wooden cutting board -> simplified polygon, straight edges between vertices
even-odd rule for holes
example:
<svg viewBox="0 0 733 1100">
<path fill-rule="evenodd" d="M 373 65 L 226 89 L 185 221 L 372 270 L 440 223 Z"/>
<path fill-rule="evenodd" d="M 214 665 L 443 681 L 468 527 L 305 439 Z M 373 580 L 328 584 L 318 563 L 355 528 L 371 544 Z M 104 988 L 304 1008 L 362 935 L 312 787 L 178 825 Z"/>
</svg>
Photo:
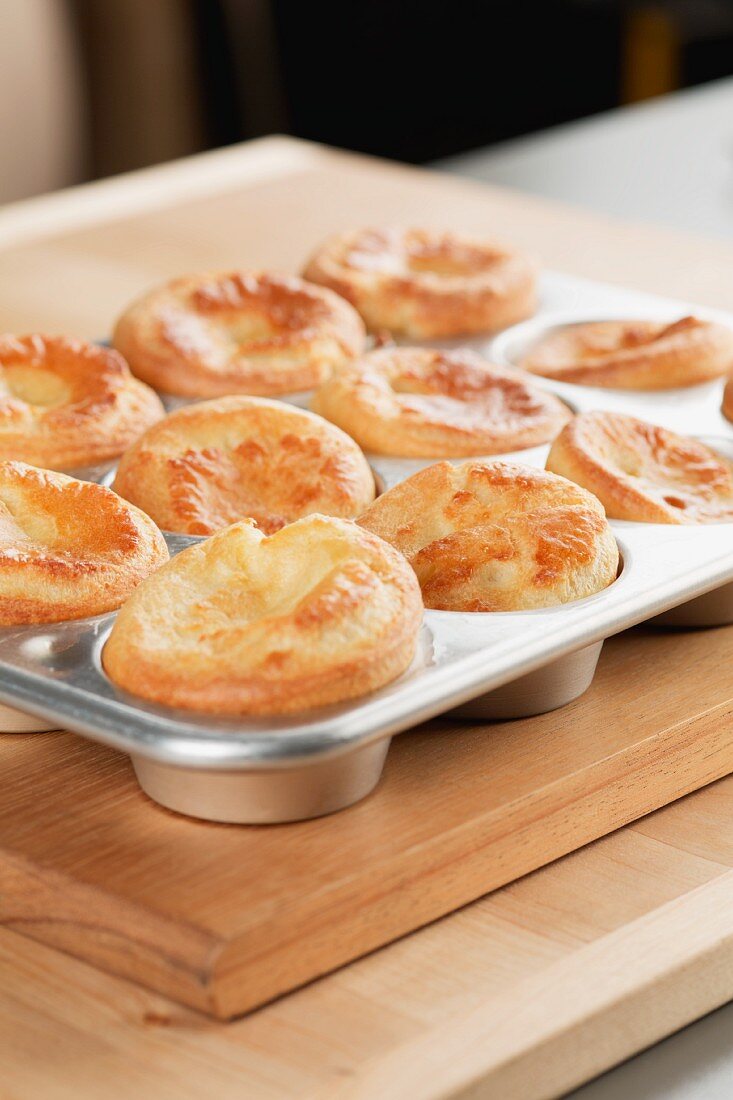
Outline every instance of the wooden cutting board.
<svg viewBox="0 0 733 1100">
<path fill-rule="evenodd" d="M 236 827 L 200 823 L 160 810 L 139 792 L 126 757 L 68 735 L 4 736 L 0 742 L 4 794 L 0 806 L 0 920 L 9 928 L 58 947 L 221 1018 L 239 1014 L 410 931 L 708 782 L 733 770 L 733 628 L 688 634 L 639 631 L 607 643 L 593 688 L 576 704 L 534 719 L 482 727 L 462 727 L 444 720 L 396 738 L 377 793 L 345 812 L 313 821 L 272 827 Z"/>
<path fill-rule="evenodd" d="M 155 1096 L 157 1100 L 243 1100 L 444 1100 L 457 1097 L 487 1100 L 545 1100 L 559 1095 L 729 999 L 733 983 L 733 779 L 723 780 L 556 862 L 417 932 L 235 1022 L 224 1025 L 24 937 L 0 929 L 0 1094 L 4 1100 L 134 1100 Z"/>
<path fill-rule="evenodd" d="M 458 727 L 442 721 L 396 739 L 382 783 L 373 798 L 331 819 L 277 827 L 241 828 L 196 823 L 162 811 L 140 795 L 125 758 L 65 734 L 0 738 L 0 922 L 220 1017 L 238 1014 L 378 946 L 733 770 L 731 665 L 733 629 L 683 634 L 638 631 L 607 644 L 595 684 L 582 700 L 549 716 L 491 727 Z M 732 308 L 733 248 L 648 228 L 615 226 L 593 216 L 459 181 L 336 154 L 284 140 L 272 140 L 85 189 L 84 193 L 39 200 L 0 211 L 0 324 L 5 328 L 104 334 L 122 303 L 154 280 L 186 270 L 243 263 L 296 269 L 315 241 L 333 229 L 363 221 L 425 222 L 500 234 L 537 251 L 556 268 Z M 505 1050 L 530 1049 L 553 1026 L 564 1004 L 569 1035 L 595 1018 L 587 1000 L 587 1015 L 570 1022 L 563 985 L 576 972 L 571 967 L 537 979 L 557 984 L 557 996 L 548 1000 L 516 990 L 516 1007 L 545 1004 L 546 1019 L 528 1016 L 523 1036 L 505 1036 Z M 574 934 L 548 917 L 561 902 L 552 878 L 534 877 L 549 887 L 537 909 L 520 907 L 515 918 L 544 957 L 544 937 L 569 943 Z M 701 946 L 672 923 L 674 933 L 654 960 L 660 977 L 697 960 Z M 634 940 L 627 941 L 633 962 L 616 988 L 620 1004 L 629 1005 L 648 988 Z M 471 951 L 446 957 L 445 990 L 462 1020 L 472 1004 L 469 981 L 453 987 L 447 971 L 468 965 Z M 648 867 L 641 858 L 623 876 L 629 906 L 649 897 Z M 439 981 L 428 1004 L 415 1003 L 406 1016 L 447 1022 Z M 678 882 L 674 839 L 657 866 L 661 894 L 667 875 L 683 894 L 690 881 Z M 415 1055 L 430 1070 L 435 1031 L 411 1027 Z M 564 907 L 584 888 L 581 856 L 562 889 Z M 378 1005 L 364 1004 L 364 1034 L 380 1033 Z M 496 927 L 474 945 L 501 955 L 501 929 Z M 615 1034 L 616 1055 L 655 1029 L 651 1026 L 632 1037 Z M 722 996 L 718 985 L 691 1003 L 700 1012 Z M 659 1016 L 662 1027 L 677 1026 L 685 1011 Z M 513 935 L 506 938 L 510 956 L 526 950 Z M 272 1021 L 277 1005 L 252 1020 Z M 407 941 L 436 936 L 441 925 Z M 719 925 L 705 924 L 707 933 L 723 936 Z M 728 867 L 726 846 L 715 868 Z M 599 942 L 608 930 L 592 925 Z M 390 963 L 381 976 L 388 990 Z"/>
</svg>

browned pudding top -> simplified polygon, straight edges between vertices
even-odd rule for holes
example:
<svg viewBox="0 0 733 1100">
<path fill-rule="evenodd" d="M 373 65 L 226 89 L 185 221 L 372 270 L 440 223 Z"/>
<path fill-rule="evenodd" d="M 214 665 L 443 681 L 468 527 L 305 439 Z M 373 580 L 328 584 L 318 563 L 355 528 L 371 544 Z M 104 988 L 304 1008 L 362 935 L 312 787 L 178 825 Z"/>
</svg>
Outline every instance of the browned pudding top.
<svg viewBox="0 0 733 1100">
<path fill-rule="evenodd" d="M 126 363 L 118 353 L 102 346 L 66 337 L 0 335 L 0 457 L 22 460 L 52 468 L 68 469 L 110 460 L 117 457 L 145 428 L 164 415 L 162 404 L 154 392 L 132 376 Z"/>
<path fill-rule="evenodd" d="M 599 502 L 589 493 L 565 479 L 534 468 L 511 463 L 474 461 L 456 465 L 441 462 L 417 473 L 376 499 L 358 521 L 403 552 L 417 573 L 426 607 L 455 611 L 504 611 L 537 608 L 567 602 L 602 590 L 615 579 L 618 560 L 616 543 Z"/>
<path fill-rule="evenodd" d="M 552 446 L 547 467 L 583 485 L 599 497 L 611 517 L 646 522 L 691 524 L 733 521 L 733 463 L 699 441 L 627 415 L 605 412 L 591 412 L 574 417 Z"/>
<path fill-rule="evenodd" d="M 498 245 L 460 237 L 452 233 L 413 229 L 388 229 L 365 229 L 345 239 L 340 253 L 334 251 L 344 268 L 365 272 L 376 272 L 434 279 L 464 279 L 490 272 L 511 254 L 509 250 L 501 249 Z"/>
<path fill-rule="evenodd" d="M 337 427 L 309 412 L 283 403 L 261 398 L 237 396 L 193 404 L 178 410 L 143 435 L 122 458 L 113 489 L 140 507 L 165 530 L 194 534 L 210 534 L 242 518 L 254 518 L 259 528 L 269 534 L 303 516 L 316 512 L 353 519 L 373 500 L 375 489 L 373 475 L 357 444 Z"/>
<path fill-rule="evenodd" d="M 312 408 L 340 425 L 365 448 L 378 453 L 419 457 L 433 457 L 504 453 L 550 441 L 572 414 L 557 397 L 535 384 L 530 375 L 491 364 L 469 350 L 444 351 L 421 348 L 385 348 L 362 357 L 329 379 L 315 396 Z"/>
<path fill-rule="evenodd" d="M 394 227 L 359 229 L 339 234 L 324 242 L 304 267 L 305 278 L 333 289 L 354 304 L 371 330 L 385 329 L 417 340 L 495 331 L 530 315 L 536 307 L 536 267 L 532 260 L 507 246 L 463 235 L 427 229 Z"/>
<path fill-rule="evenodd" d="M 116 684 L 155 702 L 224 714 L 288 713 L 366 694 L 402 673 L 413 658 L 423 609 L 415 577 L 400 553 L 349 521 L 310 514 L 268 536 L 245 520 L 180 553 L 129 600 L 119 615 L 103 653 L 104 668 Z"/>
<path fill-rule="evenodd" d="M 733 366 L 733 331 L 719 324 L 688 316 L 669 324 L 644 320 L 613 320 L 567 325 L 556 328 L 534 345 L 520 363 L 523 368 L 533 373 L 560 380 L 601 386 L 642 389 L 661 389 L 695 384 L 723 374 Z"/>
<path fill-rule="evenodd" d="M 152 520 L 106 487 L 21 463 L 0 460 L 0 626 L 61 621 L 98 614 L 117 608 L 142 579 L 169 558 L 165 542 Z"/>
<path fill-rule="evenodd" d="M 233 271 L 181 277 L 153 290 L 131 305 L 117 323 L 113 344 L 123 352 L 136 374 L 165 392 L 187 396 L 217 396 L 235 393 L 274 394 L 309 388 L 323 380 L 332 369 L 364 349 L 364 326 L 351 306 L 332 292 L 298 278 L 270 273 Z"/>
</svg>

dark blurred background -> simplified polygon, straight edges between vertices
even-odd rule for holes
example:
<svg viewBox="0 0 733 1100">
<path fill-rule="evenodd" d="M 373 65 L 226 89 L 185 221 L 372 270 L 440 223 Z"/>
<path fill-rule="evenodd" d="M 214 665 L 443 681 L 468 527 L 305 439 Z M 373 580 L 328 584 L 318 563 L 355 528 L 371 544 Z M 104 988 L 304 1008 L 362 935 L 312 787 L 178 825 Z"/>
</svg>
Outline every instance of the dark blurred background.
<svg viewBox="0 0 733 1100">
<path fill-rule="evenodd" d="M 277 131 L 408 162 L 427 162 L 733 73 L 733 0 L 658 0 L 652 3 L 611 0 L 361 0 L 0 0 L 0 140 L 5 151 L 0 162 L 0 202 Z"/>
</svg>

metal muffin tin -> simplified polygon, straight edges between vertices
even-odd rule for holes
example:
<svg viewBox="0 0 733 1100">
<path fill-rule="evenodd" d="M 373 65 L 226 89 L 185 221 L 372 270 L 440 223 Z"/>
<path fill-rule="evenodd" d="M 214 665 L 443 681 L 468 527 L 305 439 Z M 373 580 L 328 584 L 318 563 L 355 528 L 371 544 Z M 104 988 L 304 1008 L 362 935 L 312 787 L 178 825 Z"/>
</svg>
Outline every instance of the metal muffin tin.
<svg viewBox="0 0 733 1100">
<path fill-rule="evenodd" d="M 41 728 L 67 728 L 130 755 L 141 787 L 162 806 L 193 816 L 224 822 L 261 823 L 297 820 L 338 810 L 365 796 L 377 784 L 392 735 L 450 709 L 458 717 L 485 720 L 511 718 L 558 708 L 581 694 L 590 684 L 603 640 L 632 625 L 664 614 L 667 625 L 694 626 L 733 621 L 733 525 L 679 526 L 612 522 L 623 560 L 618 579 L 605 591 L 560 607 L 513 613 L 457 613 L 426 610 L 417 656 L 409 670 L 395 682 L 361 699 L 284 718 L 220 718 L 148 704 L 116 688 L 101 669 L 101 653 L 115 614 L 60 624 L 0 629 L 0 702 L 19 709 L 26 724 L 38 717 Z M 733 318 L 651 296 L 550 273 L 543 276 L 541 309 L 536 317 L 492 339 L 450 342 L 474 347 L 495 361 L 513 364 L 530 343 L 552 326 L 585 320 L 638 316 L 672 320 L 690 311 L 733 325 Z M 578 411 L 601 408 L 627 412 L 704 439 L 719 450 L 733 456 L 733 428 L 720 414 L 721 382 L 649 395 L 536 380 Z M 382 489 L 390 487 L 433 461 L 368 456 Z M 502 457 L 542 468 L 549 448 L 544 445 Z M 172 554 L 198 539 L 172 534 L 166 537 Z M 11 712 L 0 710 L 0 729 L 18 730 Z M 108 470 L 86 472 L 95 480 L 109 480 Z M 297 394 L 285 399 L 301 406 L 307 395 Z"/>
</svg>

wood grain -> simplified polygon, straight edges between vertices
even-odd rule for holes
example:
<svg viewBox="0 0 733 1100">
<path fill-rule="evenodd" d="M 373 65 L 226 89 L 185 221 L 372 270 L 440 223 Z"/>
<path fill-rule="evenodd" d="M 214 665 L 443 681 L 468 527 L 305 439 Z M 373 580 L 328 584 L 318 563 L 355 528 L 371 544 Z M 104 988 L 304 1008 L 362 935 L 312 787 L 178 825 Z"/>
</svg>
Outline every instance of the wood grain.
<svg viewBox="0 0 733 1100">
<path fill-rule="evenodd" d="M 686 634 L 640 631 L 607 644 L 594 685 L 584 698 L 561 710 L 534 719 L 476 728 L 439 721 L 395 739 L 384 779 L 374 796 L 343 813 L 319 820 L 275 827 L 233 827 L 204 824 L 161 811 L 140 794 L 126 758 L 68 735 L 5 736 L 0 745 L 6 792 L 0 806 L 0 919 L 7 927 L 68 951 L 222 1018 L 241 1013 L 435 918 L 733 769 L 733 692 L 726 673 L 733 659 L 733 630 L 717 630 L 712 653 L 709 632 Z M 43 791 L 43 813 L 29 818 L 28 804 Z M 706 669 L 706 683 L 686 675 L 695 664 Z"/>
<path fill-rule="evenodd" d="M 81 1097 L 129 1100 L 153 1094 L 161 1100 L 193 1100 L 212 1094 L 219 1100 L 306 1098 L 313 1100 L 470 1097 L 539 1100 L 557 1096 L 728 999 L 733 988 L 733 780 L 726 779 L 514 883 L 420 931 L 236 1022 L 221 1025 L 159 996 L 8 931 L 0 931 L 0 1096 L 5 1100 L 77 1100 Z M 687 820 L 717 823 L 717 842 L 710 837 L 699 854 L 684 849 Z"/>
<path fill-rule="evenodd" d="M 10 928 L 0 935 L 0 1096 L 182 1096 L 278 1096 L 469 1095 L 541 1097 L 558 1094 L 731 996 L 729 870 L 733 865 L 733 785 L 722 781 L 231 1025 L 220 1025 L 31 940 L 53 944 L 221 1016 L 239 1012 L 429 920 L 732 769 L 731 629 L 682 635 L 637 631 L 607 645 L 592 692 L 569 708 L 526 722 L 471 729 L 439 722 L 397 739 L 377 795 L 337 817 L 298 825 L 244 829 L 190 822 L 155 808 L 139 793 L 125 759 L 66 734 L 0 739 L 0 920 Z M 540 200 L 278 139 L 270 140 L 0 210 L 0 325 L 100 336 L 125 301 L 156 279 L 185 270 L 243 264 L 296 269 L 319 236 L 356 222 L 426 222 L 495 233 L 532 249 L 558 269 L 733 308 L 733 248 L 645 227 L 624 226 Z"/>
</svg>

